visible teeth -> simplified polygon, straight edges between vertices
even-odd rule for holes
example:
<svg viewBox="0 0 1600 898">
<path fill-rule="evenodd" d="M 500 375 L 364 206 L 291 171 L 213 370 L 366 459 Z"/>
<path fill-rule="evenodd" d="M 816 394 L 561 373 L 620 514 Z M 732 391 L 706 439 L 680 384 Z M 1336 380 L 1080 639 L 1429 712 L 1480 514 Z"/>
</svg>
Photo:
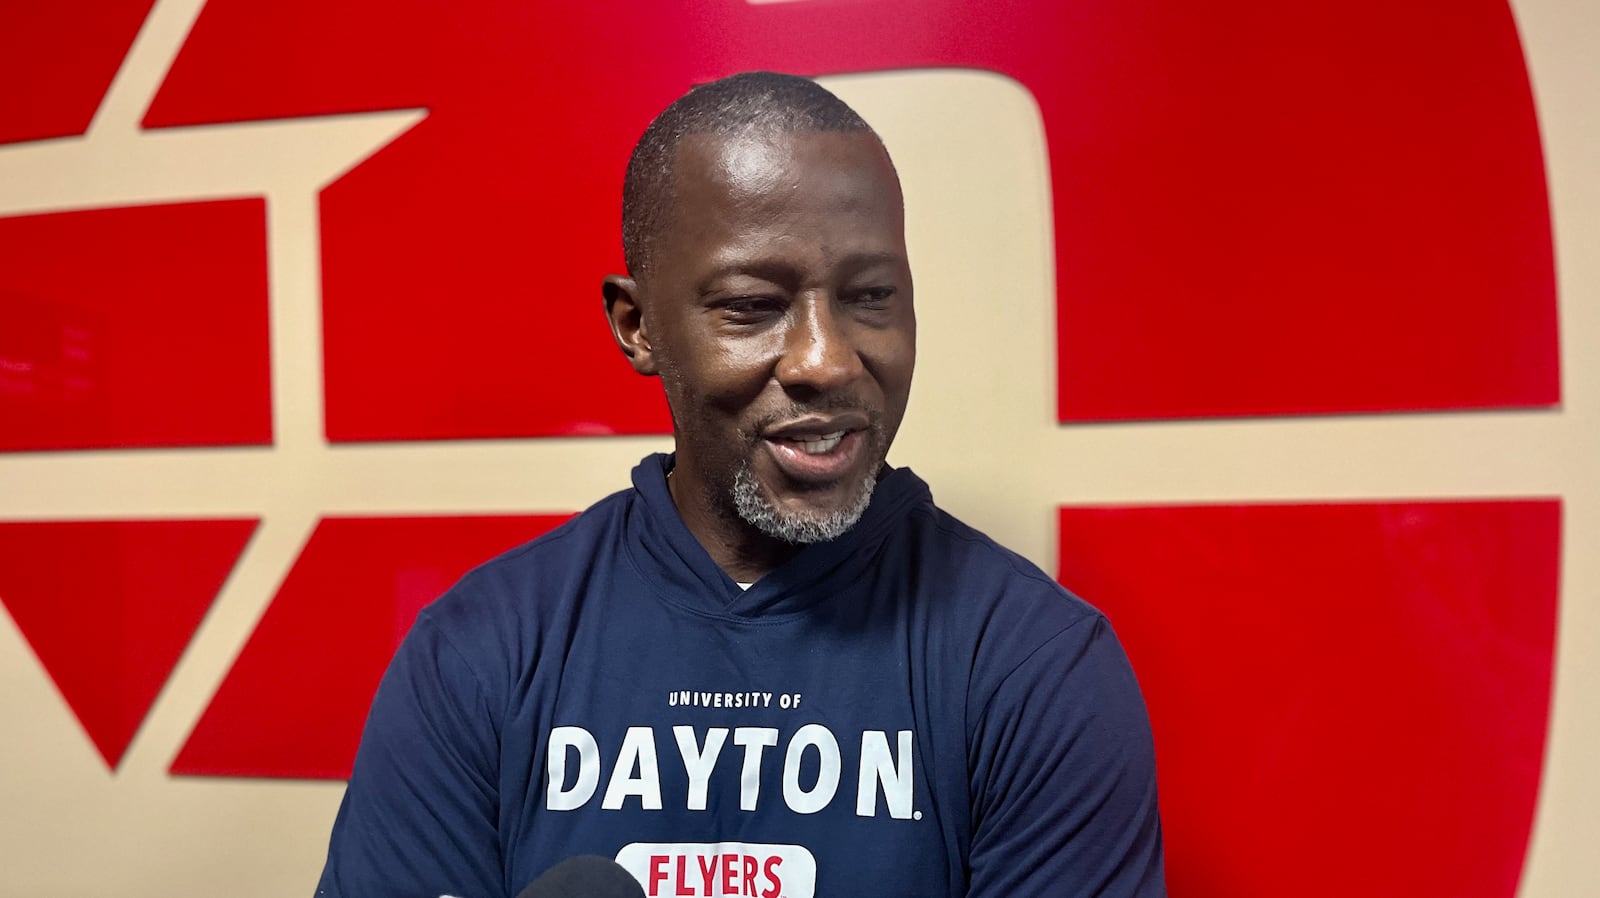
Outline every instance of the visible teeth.
<svg viewBox="0 0 1600 898">
<path fill-rule="evenodd" d="M 796 436 L 791 438 L 806 454 L 824 454 L 836 447 L 844 435 L 846 431 L 838 431 L 819 436 L 809 435 Z"/>
</svg>

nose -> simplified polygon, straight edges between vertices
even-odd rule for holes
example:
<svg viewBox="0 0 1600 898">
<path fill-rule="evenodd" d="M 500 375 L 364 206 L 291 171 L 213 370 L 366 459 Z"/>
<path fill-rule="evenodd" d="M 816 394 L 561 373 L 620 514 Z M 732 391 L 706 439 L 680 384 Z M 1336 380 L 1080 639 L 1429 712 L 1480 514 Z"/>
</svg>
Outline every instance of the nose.
<svg viewBox="0 0 1600 898">
<path fill-rule="evenodd" d="M 864 368 L 847 321 L 841 321 L 831 297 L 819 291 L 805 295 L 791 310 L 792 319 L 785 336 L 783 350 L 776 372 L 779 383 L 787 389 L 811 389 L 824 393 L 849 385 L 863 374 Z"/>
</svg>

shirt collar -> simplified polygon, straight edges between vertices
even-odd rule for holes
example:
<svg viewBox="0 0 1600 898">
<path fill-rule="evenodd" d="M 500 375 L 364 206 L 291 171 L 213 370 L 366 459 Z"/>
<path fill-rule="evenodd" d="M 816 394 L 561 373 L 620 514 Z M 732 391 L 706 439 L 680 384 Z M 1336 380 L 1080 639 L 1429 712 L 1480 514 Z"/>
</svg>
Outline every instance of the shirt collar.
<svg viewBox="0 0 1600 898">
<path fill-rule="evenodd" d="M 626 546 L 641 574 L 666 600 L 707 613 L 740 617 L 769 616 L 798 612 L 842 590 L 861 569 L 874 563 L 880 546 L 917 504 L 932 504 L 928 486 L 908 468 L 887 468 L 877 481 L 869 507 L 852 529 L 835 540 L 808 545 L 745 591 L 718 567 L 685 525 L 667 488 L 667 475 L 675 461 L 672 454 L 649 455 L 634 468 L 632 477 L 637 499 L 628 517 Z"/>
</svg>

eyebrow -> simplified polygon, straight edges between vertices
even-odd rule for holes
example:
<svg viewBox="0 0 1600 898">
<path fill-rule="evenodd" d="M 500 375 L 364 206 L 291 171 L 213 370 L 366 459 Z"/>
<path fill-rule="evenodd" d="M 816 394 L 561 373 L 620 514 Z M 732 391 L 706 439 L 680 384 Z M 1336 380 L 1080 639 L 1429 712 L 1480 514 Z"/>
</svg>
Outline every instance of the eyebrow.
<svg viewBox="0 0 1600 898">
<path fill-rule="evenodd" d="M 786 284 L 794 279 L 795 267 L 785 262 L 768 260 L 734 261 L 720 266 L 706 274 L 698 283 L 699 292 L 707 292 L 714 281 L 725 277 L 743 275 L 780 284 Z M 905 258 L 901 254 L 889 251 L 853 253 L 840 261 L 839 268 L 850 273 L 877 265 L 905 265 Z"/>
</svg>

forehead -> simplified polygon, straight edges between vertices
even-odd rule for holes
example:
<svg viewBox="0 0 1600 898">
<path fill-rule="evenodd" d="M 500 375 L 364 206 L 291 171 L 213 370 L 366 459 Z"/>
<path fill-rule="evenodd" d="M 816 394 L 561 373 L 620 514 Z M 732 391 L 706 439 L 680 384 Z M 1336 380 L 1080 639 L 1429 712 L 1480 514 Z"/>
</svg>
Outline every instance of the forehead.
<svg viewBox="0 0 1600 898">
<path fill-rule="evenodd" d="M 673 214 L 669 218 L 666 237 L 682 250 L 709 250 L 712 244 L 763 242 L 772 239 L 830 239 L 887 243 L 882 249 L 903 248 L 903 206 L 898 180 L 883 145 L 870 132 L 822 132 L 770 133 L 756 132 L 731 135 L 689 135 L 680 142 L 674 164 Z"/>
<path fill-rule="evenodd" d="M 680 192 L 713 191 L 736 196 L 764 196 L 805 185 L 815 187 L 846 183 L 855 188 L 890 193 L 898 200 L 899 189 L 887 153 L 874 135 L 865 131 L 837 132 L 806 131 L 784 132 L 756 129 L 732 134 L 688 134 L 678 144 L 675 161 L 675 180 Z"/>
</svg>

